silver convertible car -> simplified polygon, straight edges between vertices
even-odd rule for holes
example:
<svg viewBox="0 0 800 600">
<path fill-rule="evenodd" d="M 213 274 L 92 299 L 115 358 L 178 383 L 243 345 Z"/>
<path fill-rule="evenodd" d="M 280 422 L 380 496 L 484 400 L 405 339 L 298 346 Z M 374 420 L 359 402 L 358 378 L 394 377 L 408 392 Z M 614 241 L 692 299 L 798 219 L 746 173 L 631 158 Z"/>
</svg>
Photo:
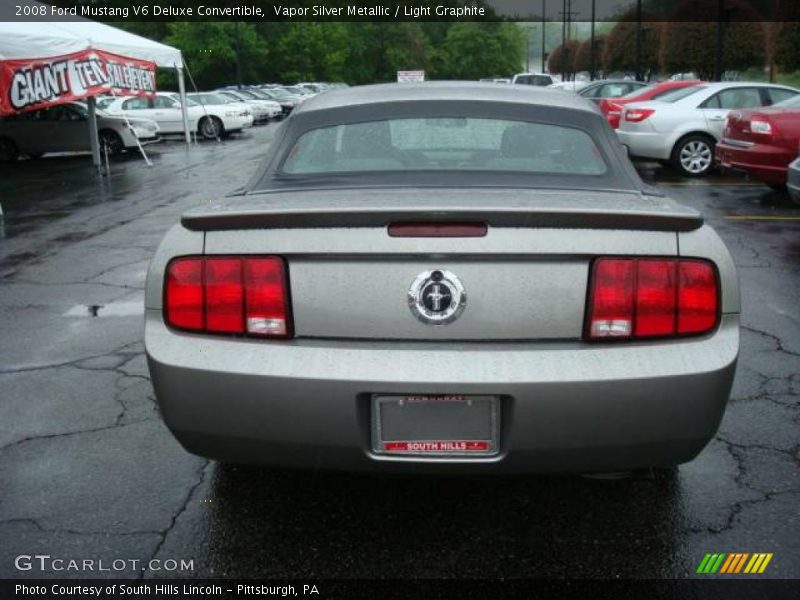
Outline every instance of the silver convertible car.
<svg viewBox="0 0 800 600">
<path fill-rule="evenodd" d="M 473 83 L 422 83 L 357 87 L 321 94 L 299 106 L 279 130 L 258 171 L 242 191 L 190 211 L 169 231 L 152 260 L 147 279 L 145 342 L 152 380 L 165 423 L 188 451 L 225 462 L 356 470 L 475 473 L 571 471 L 600 472 L 675 465 L 693 459 L 714 435 L 726 406 L 738 356 L 740 301 L 735 267 L 723 242 L 696 211 L 677 204 L 641 181 L 605 120 L 585 99 L 546 89 Z"/>
</svg>

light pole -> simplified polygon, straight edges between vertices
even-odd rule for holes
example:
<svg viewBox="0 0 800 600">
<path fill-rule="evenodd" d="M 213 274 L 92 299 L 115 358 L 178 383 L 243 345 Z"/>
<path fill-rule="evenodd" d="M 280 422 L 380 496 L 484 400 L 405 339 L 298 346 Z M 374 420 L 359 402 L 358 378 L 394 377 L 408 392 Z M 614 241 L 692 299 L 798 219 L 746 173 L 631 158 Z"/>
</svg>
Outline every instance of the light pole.
<svg viewBox="0 0 800 600">
<path fill-rule="evenodd" d="M 714 81 L 722 81 L 723 63 L 723 59 L 722 55 L 723 51 L 723 42 L 725 11 L 724 0 L 718 0 L 717 25 L 715 52 Z"/>
<path fill-rule="evenodd" d="M 642 76 L 642 0 L 637 0 L 636 15 L 636 75 L 635 77 L 637 81 L 642 81 L 643 77 Z"/>
<path fill-rule="evenodd" d="M 592 0 L 591 7 L 591 17 L 590 50 L 590 81 L 594 81 L 596 68 L 595 61 L 595 19 L 596 15 L 595 11 L 596 7 L 596 1 Z"/>
<path fill-rule="evenodd" d="M 545 15 L 546 13 L 546 0 L 542 0 L 542 19 L 541 24 L 542 28 L 541 45 L 542 66 L 541 70 L 542 74 L 546 72 L 546 19 Z"/>
</svg>

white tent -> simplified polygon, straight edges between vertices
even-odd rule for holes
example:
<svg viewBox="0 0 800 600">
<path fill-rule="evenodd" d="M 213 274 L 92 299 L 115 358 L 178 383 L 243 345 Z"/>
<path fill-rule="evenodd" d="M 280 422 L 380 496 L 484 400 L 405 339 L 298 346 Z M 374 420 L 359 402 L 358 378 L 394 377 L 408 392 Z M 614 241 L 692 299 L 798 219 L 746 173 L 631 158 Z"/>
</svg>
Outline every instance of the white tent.
<svg viewBox="0 0 800 600">
<path fill-rule="evenodd" d="M 88 50 L 100 50 L 124 56 L 153 62 L 159 67 L 176 69 L 182 108 L 185 138 L 188 144 L 191 140 L 189 130 L 184 78 L 184 65 L 180 50 L 110 26 L 85 19 L 73 17 L 69 21 L 49 22 L 0 22 L 0 61 L 6 60 L 44 58 Z M 90 98 L 89 106 L 91 115 L 90 122 L 93 154 L 96 166 L 100 167 L 100 160 L 96 121 L 94 117 L 95 103 Z"/>
<path fill-rule="evenodd" d="M 183 68 L 183 63 L 180 50 L 104 24 L 87 20 L 57 22 L 0 22 L 0 60 L 22 59 L 55 56 L 93 49 L 154 62 L 160 67 L 171 68 Z"/>
</svg>

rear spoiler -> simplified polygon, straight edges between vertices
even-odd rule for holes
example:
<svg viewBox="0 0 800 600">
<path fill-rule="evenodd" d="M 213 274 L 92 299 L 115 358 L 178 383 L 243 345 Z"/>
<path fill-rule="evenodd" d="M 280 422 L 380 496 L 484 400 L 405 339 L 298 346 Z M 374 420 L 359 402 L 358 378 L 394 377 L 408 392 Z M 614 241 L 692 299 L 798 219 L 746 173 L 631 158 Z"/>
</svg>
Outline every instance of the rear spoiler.
<svg viewBox="0 0 800 600">
<path fill-rule="evenodd" d="M 690 209 L 678 210 L 650 210 L 578 209 L 542 207 L 514 208 L 457 209 L 433 206 L 422 208 L 407 207 L 275 208 L 259 208 L 232 210 L 196 209 L 182 216 L 180 223 L 189 230 L 204 231 L 258 229 L 357 227 L 384 227 L 397 222 L 479 222 L 496 227 L 568 228 L 669 231 L 684 232 L 699 229 L 703 224 L 702 215 Z"/>
</svg>

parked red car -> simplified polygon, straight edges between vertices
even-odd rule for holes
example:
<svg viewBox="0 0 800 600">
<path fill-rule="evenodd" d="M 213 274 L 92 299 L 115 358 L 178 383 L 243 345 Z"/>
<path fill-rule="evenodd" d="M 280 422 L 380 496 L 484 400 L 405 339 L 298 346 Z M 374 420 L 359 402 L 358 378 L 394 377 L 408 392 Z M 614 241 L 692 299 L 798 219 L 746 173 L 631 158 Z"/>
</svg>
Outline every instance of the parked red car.
<svg viewBox="0 0 800 600">
<path fill-rule="evenodd" d="M 716 158 L 723 168 L 744 172 L 754 179 L 762 182 L 776 189 L 781 189 L 786 185 L 788 166 L 798 155 L 798 147 L 800 143 L 800 95 L 771 106 L 757 109 L 732 111 L 728 116 L 723 140 L 716 145 Z"/>
<path fill-rule="evenodd" d="M 612 127 L 618 129 L 623 105 L 634 102 L 639 102 L 657 99 L 668 92 L 677 89 L 695 86 L 704 82 L 697 80 L 685 80 L 683 81 L 665 81 L 652 84 L 643 88 L 637 89 L 622 97 L 605 99 L 601 100 L 599 104 L 600 109 Z"/>
</svg>

